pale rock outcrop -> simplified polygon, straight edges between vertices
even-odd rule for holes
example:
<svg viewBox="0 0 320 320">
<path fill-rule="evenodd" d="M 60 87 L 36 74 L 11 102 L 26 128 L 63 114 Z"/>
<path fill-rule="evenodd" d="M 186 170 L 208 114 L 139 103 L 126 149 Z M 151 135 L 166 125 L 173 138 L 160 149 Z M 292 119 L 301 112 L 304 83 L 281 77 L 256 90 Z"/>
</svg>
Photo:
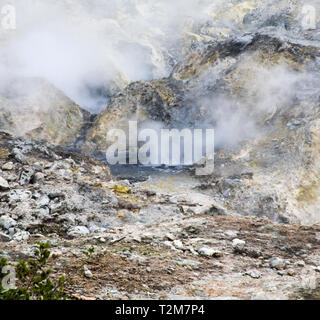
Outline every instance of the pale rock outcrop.
<svg viewBox="0 0 320 320">
<path fill-rule="evenodd" d="M 0 91 L 0 130 L 7 132 L 17 137 L 29 138 L 39 140 L 45 140 L 52 144 L 67 145 L 72 144 L 81 135 L 81 131 L 90 120 L 90 113 L 81 108 L 59 90 L 45 80 L 33 78 L 13 79 L 2 83 Z"/>
</svg>

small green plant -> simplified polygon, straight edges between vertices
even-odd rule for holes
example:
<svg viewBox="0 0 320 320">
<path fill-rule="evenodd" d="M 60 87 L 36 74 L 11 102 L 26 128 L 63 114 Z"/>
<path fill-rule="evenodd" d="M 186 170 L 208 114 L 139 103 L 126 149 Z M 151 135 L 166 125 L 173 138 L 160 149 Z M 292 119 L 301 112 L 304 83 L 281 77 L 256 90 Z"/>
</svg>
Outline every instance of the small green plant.
<svg viewBox="0 0 320 320">
<path fill-rule="evenodd" d="M 47 261 L 51 254 L 49 250 L 51 244 L 40 242 L 35 252 L 35 259 L 30 259 L 26 262 L 22 261 L 15 265 L 8 263 L 7 259 L 4 258 L 0 259 L 0 300 L 61 300 L 66 299 L 65 288 L 67 281 L 63 276 L 58 279 L 53 279 L 52 274 L 52 270 L 46 268 Z M 5 267 L 14 267 L 16 275 L 16 281 L 17 287 L 8 289 L 3 288 L 2 280 L 9 274 L 7 273 L 2 273 Z"/>
<path fill-rule="evenodd" d="M 89 264 L 93 263 L 95 250 L 94 247 L 90 247 L 90 248 L 83 252 L 87 257 L 87 259 L 83 261 L 83 264 Z"/>
</svg>

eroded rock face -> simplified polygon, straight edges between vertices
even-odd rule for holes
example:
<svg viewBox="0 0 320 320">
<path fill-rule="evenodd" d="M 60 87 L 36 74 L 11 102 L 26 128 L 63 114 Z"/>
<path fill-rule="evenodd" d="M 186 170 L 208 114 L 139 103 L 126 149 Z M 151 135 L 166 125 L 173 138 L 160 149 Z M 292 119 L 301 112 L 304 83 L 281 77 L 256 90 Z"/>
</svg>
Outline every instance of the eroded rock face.
<svg viewBox="0 0 320 320">
<path fill-rule="evenodd" d="M 82 109 L 60 91 L 46 81 L 39 79 L 28 79 L 16 79 L 2 83 L 0 91 L 0 129 L 9 133 L 15 136 L 40 140 L 45 140 L 51 143 L 61 145 L 68 145 L 73 143 L 80 134 L 82 129 L 90 118 L 90 113 Z"/>
<path fill-rule="evenodd" d="M 273 220 L 284 222 L 315 223 L 319 221 L 318 209 L 319 205 L 318 198 L 318 188 L 319 171 L 318 167 L 319 149 L 319 120 L 315 119 L 308 123 L 302 123 L 292 128 L 278 128 L 278 130 L 270 131 L 268 135 L 262 138 L 244 143 L 235 148 L 229 148 L 217 152 L 215 172 L 209 181 L 211 187 L 213 182 L 213 197 L 223 202 L 230 212 L 261 217 L 267 217 Z"/>
<path fill-rule="evenodd" d="M 275 111 L 274 102 L 274 90 L 277 97 L 276 104 L 282 104 L 280 109 L 289 108 L 290 99 L 294 98 L 292 92 L 294 83 L 288 81 L 299 81 L 298 77 L 303 78 L 307 62 L 312 61 L 318 56 L 318 45 L 311 42 L 303 42 L 292 39 L 281 39 L 274 35 L 264 34 L 254 34 L 221 42 L 213 42 L 208 45 L 201 46 L 188 56 L 182 63 L 177 65 L 169 78 L 147 82 L 139 82 L 131 84 L 121 93 L 113 97 L 109 105 L 98 117 L 88 135 L 88 140 L 95 142 L 98 148 L 107 146 L 106 134 L 111 128 L 125 129 L 129 119 L 144 122 L 149 120 L 162 122 L 167 125 L 178 127 L 199 126 L 205 122 L 212 125 L 220 121 L 222 111 L 227 114 L 235 111 L 239 115 L 247 116 L 248 112 L 253 112 L 252 122 L 257 122 L 264 119 Z M 272 85 L 272 78 L 275 74 L 284 77 Z M 270 103 L 264 101 L 268 96 L 273 99 Z M 229 113 L 222 109 L 221 104 L 226 109 L 230 109 Z M 280 81 L 290 83 L 284 83 L 282 91 Z M 264 81 L 269 81 L 264 89 Z"/>
<path fill-rule="evenodd" d="M 94 123 L 87 137 L 93 147 L 102 151 L 112 143 L 107 141 L 106 136 L 109 130 L 114 128 L 127 130 L 128 120 L 138 120 L 141 124 L 151 121 L 157 121 L 169 127 L 184 128 L 213 126 L 216 130 L 216 145 L 219 150 L 216 159 L 216 170 L 211 180 L 214 184 L 213 197 L 234 213 L 266 217 L 276 221 L 287 222 L 292 221 L 310 223 L 320 220 L 317 214 L 318 148 L 318 123 L 319 123 L 317 94 L 319 45 L 317 41 L 310 41 L 289 37 L 280 37 L 272 33 L 257 33 L 230 40 L 213 42 L 199 47 L 182 62 L 176 66 L 169 78 L 155 81 L 133 83 L 122 93 L 113 97 L 110 104 Z"/>
<path fill-rule="evenodd" d="M 109 146 L 113 142 L 107 141 L 107 135 L 110 130 L 115 129 L 121 129 L 128 132 L 128 121 L 133 120 L 140 123 L 151 121 L 155 121 L 170 124 L 173 116 L 173 109 L 179 106 L 182 95 L 183 88 L 181 83 L 170 78 L 170 79 L 155 80 L 148 82 L 136 82 L 131 84 L 121 93 L 113 97 L 109 105 L 97 118 L 91 129 L 88 131 L 87 139 L 95 144 L 95 148 L 99 150 L 103 150 Z"/>
<path fill-rule="evenodd" d="M 222 71 L 221 76 L 210 85 L 213 93 L 211 101 L 207 94 L 204 104 L 208 117 L 212 116 L 216 121 L 216 135 L 220 150 L 217 152 L 215 173 L 210 181 L 214 186 L 213 198 L 221 200 L 227 208 L 235 213 L 264 217 L 283 222 L 315 223 L 320 220 L 318 213 L 318 164 L 319 150 L 318 146 L 319 110 L 317 82 L 318 58 L 318 43 L 288 39 L 284 40 L 264 34 L 244 43 L 246 50 L 241 49 L 241 43 L 237 42 L 230 46 L 219 46 L 201 51 L 175 69 L 173 76 L 196 86 L 197 81 L 203 84 L 204 74 L 209 73 L 212 65 L 230 61 L 229 69 Z M 203 92 L 195 98 L 199 100 Z M 217 72 L 213 67 L 213 76 Z"/>
<path fill-rule="evenodd" d="M 214 118 L 218 114 L 216 125 L 217 142 L 221 150 L 217 152 L 215 173 L 210 182 L 215 184 L 213 197 L 222 201 L 227 208 L 235 213 L 266 217 L 276 221 L 287 222 L 314 223 L 320 220 L 318 213 L 318 164 L 319 150 L 318 145 L 319 105 L 317 98 L 318 42 L 306 42 L 288 39 L 284 42 L 274 37 L 264 36 L 247 43 L 245 52 L 236 57 L 236 61 L 212 86 L 213 92 L 220 97 L 205 103 L 206 111 L 211 110 Z M 180 76 L 190 83 L 196 83 L 193 79 L 201 79 L 201 75 L 208 71 L 200 71 L 222 59 L 228 59 L 224 57 L 227 47 L 222 46 L 222 55 L 213 50 L 207 55 L 201 55 L 200 64 L 193 68 L 193 63 L 185 63 L 178 67 L 176 77 Z M 227 57 L 232 56 L 237 46 L 232 45 Z M 224 108 L 223 112 L 219 106 L 219 102 Z M 214 108 L 208 109 L 210 105 L 214 104 Z M 234 113 L 230 112 L 225 108 L 230 108 Z"/>
</svg>

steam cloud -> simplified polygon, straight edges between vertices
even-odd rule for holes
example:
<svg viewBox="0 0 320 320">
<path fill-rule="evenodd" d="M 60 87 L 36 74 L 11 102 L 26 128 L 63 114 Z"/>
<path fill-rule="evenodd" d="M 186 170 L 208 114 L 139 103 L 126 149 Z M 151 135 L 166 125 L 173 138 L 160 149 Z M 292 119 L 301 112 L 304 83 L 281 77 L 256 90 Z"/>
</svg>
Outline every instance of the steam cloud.
<svg viewBox="0 0 320 320">
<path fill-rule="evenodd" d="M 191 33 L 209 22 L 211 35 L 220 31 L 215 31 L 215 27 L 236 29 L 242 17 L 253 9 L 250 1 L 233 1 L 233 5 L 239 5 L 238 10 L 233 17 L 227 14 L 220 17 L 220 12 L 226 12 L 230 5 L 229 1 L 219 0 L 101 0 L 90 1 L 84 0 L 17 0 L 6 1 L 0 0 L 0 6 L 4 3 L 11 3 L 17 8 L 17 30 L 6 35 L 0 34 L 0 88 L 5 88 L 8 83 L 18 77 L 33 77 L 42 78 L 50 82 L 81 106 L 97 113 L 107 105 L 109 96 L 123 88 L 132 81 L 153 79 L 168 76 L 172 69 L 173 64 L 182 58 L 186 34 Z M 202 102 L 212 113 L 212 117 L 217 123 L 217 144 L 230 143 L 257 133 L 254 117 L 247 116 L 262 111 L 267 114 L 273 112 L 275 108 L 288 104 L 296 92 L 296 84 L 302 78 L 281 66 L 276 70 L 258 68 L 253 71 L 256 76 L 246 89 L 254 97 L 252 105 L 242 104 L 227 97 L 215 97 Z M 212 81 L 213 73 L 202 81 Z"/>
<path fill-rule="evenodd" d="M 0 61 L 1 83 L 6 82 L 13 77 L 39 77 L 45 79 L 53 84 L 80 105 L 92 111 L 99 112 L 107 103 L 107 97 L 111 94 L 127 85 L 131 81 L 152 79 L 167 76 L 171 70 L 173 61 L 179 58 L 180 52 L 175 50 L 185 31 L 191 28 L 187 23 L 192 16 L 193 21 L 203 21 L 206 17 L 206 12 L 208 1 L 201 2 L 190 0 L 163 1 L 145 0 L 97 0 L 93 1 L 79 0 L 13 0 L 9 2 L 15 6 L 17 11 L 17 30 L 2 41 L 0 49 Z"/>
</svg>

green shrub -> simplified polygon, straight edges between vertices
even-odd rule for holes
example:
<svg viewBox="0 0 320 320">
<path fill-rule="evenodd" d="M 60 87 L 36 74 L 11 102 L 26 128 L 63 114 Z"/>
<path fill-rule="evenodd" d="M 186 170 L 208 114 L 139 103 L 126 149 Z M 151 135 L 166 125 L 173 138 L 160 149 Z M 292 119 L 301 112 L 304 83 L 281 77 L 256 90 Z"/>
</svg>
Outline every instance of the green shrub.
<svg viewBox="0 0 320 320">
<path fill-rule="evenodd" d="M 61 300 L 67 298 L 65 291 L 66 280 L 63 276 L 58 279 L 54 279 L 52 276 L 52 270 L 46 268 L 47 261 L 50 256 L 50 244 L 40 242 L 35 252 L 35 259 L 30 259 L 26 262 L 22 261 L 15 265 L 8 263 L 7 259 L 4 258 L 0 259 L 0 300 Z M 3 267 L 14 266 L 16 273 L 16 288 L 4 289 L 2 285 L 2 281 L 9 273 L 2 273 Z"/>
</svg>

